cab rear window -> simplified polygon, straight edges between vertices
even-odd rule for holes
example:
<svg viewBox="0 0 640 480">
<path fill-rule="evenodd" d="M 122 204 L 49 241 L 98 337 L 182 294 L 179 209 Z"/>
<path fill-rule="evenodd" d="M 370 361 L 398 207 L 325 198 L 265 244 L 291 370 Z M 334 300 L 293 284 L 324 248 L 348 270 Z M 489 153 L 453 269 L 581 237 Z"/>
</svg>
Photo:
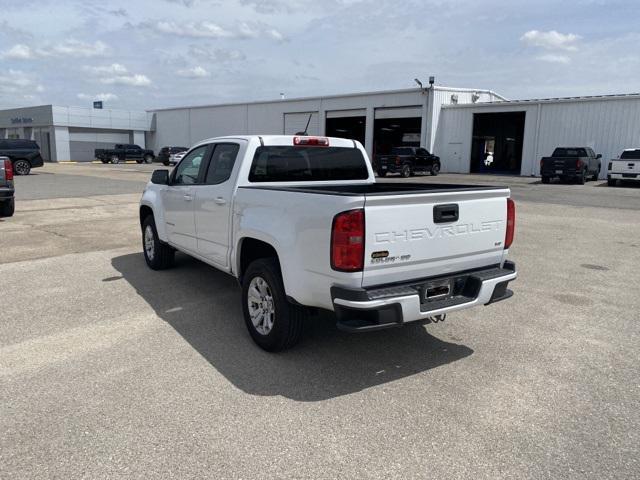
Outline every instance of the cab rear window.
<svg viewBox="0 0 640 480">
<path fill-rule="evenodd" d="M 624 151 L 621 155 L 620 159 L 633 159 L 635 160 L 640 159 L 640 150 L 631 150 L 627 151 Z"/>
<path fill-rule="evenodd" d="M 356 148 L 328 147 L 279 146 L 262 146 L 257 149 L 254 157 L 249 176 L 249 182 L 293 182 L 316 181 L 363 180 L 368 178 L 368 171 L 366 162 L 360 150 Z"/>
</svg>

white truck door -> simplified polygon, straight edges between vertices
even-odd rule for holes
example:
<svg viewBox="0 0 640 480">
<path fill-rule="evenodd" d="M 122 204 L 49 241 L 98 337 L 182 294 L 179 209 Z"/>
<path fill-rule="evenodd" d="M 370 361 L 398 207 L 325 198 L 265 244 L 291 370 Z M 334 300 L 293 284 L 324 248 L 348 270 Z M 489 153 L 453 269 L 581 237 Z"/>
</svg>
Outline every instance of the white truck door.
<svg viewBox="0 0 640 480">
<path fill-rule="evenodd" d="M 166 230 L 169 241 L 176 246 L 196 252 L 196 243 L 194 209 L 194 200 L 196 188 L 202 188 L 199 184 L 201 165 L 202 167 L 209 145 L 204 145 L 189 152 L 177 166 L 170 185 L 163 192 L 163 202 L 165 213 Z"/>
<path fill-rule="evenodd" d="M 239 152 L 244 145 L 236 142 L 222 142 L 215 144 L 204 180 L 204 185 L 197 188 L 195 199 L 195 216 L 198 253 L 223 269 L 229 269 L 229 252 L 230 248 L 232 203 L 236 174 L 239 164 Z"/>
</svg>

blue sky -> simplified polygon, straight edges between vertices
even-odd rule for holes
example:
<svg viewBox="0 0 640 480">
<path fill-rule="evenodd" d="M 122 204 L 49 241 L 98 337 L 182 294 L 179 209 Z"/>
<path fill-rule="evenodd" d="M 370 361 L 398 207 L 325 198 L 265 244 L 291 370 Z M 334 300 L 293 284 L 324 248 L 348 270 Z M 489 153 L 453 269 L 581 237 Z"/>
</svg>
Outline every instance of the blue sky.
<svg viewBox="0 0 640 480">
<path fill-rule="evenodd" d="M 437 84 L 473 88 L 489 88 L 510 98 L 527 98 L 640 92 L 640 33 L 637 27 L 640 16 L 640 2 L 628 0 L 509 1 L 439 0 L 411 1 L 369 0 L 102 0 L 0 0 L 0 108 L 33 104 L 89 105 L 92 99 L 104 99 L 106 107 L 138 109 L 278 98 L 281 91 L 289 98 L 315 95 L 413 87 L 413 79 L 435 75 Z"/>
</svg>

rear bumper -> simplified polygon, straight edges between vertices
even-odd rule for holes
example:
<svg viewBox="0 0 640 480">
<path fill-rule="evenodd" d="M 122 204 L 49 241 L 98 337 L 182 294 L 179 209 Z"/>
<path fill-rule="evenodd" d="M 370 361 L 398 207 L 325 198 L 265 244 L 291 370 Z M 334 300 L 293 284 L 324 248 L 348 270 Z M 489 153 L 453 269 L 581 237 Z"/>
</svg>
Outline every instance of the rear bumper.
<svg viewBox="0 0 640 480">
<path fill-rule="evenodd" d="M 406 323 L 421 320 L 427 320 L 433 317 L 455 311 L 482 305 L 488 305 L 511 297 L 513 292 L 507 289 L 508 283 L 517 278 L 516 264 L 506 260 L 503 267 L 495 267 L 456 274 L 436 279 L 424 279 L 401 285 L 379 286 L 373 289 L 347 289 L 339 287 L 332 287 L 331 292 L 335 312 L 338 318 L 338 328 L 348 331 L 367 331 L 400 326 Z M 422 284 L 434 281 L 450 280 L 452 285 L 456 285 L 451 296 L 445 299 L 428 302 L 421 302 Z"/>
<path fill-rule="evenodd" d="M 43 167 L 44 163 L 43 157 L 39 154 L 30 159 L 30 163 L 32 168 Z"/>
<path fill-rule="evenodd" d="M 548 177 L 565 177 L 569 178 L 574 177 L 579 177 L 583 172 L 575 169 L 556 169 L 558 170 L 547 168 L 543 168 L 541 171 L 541 176 Z"/>
<path fill-rule="evenodd" d="M 0 187 L 0 201 L 2 201 L 11 200 L 14 196 L 14 192 L 15 192 L 14 188 L 2 187 Z"/>
<path fill-rule="evenodd" d="M 624 173 L 612 173 L 608 174 L 608 179 L 612 179 L 628 181 L 640 181 L 640 174 L 628 173 L 622 174 Z"/>
</svg>

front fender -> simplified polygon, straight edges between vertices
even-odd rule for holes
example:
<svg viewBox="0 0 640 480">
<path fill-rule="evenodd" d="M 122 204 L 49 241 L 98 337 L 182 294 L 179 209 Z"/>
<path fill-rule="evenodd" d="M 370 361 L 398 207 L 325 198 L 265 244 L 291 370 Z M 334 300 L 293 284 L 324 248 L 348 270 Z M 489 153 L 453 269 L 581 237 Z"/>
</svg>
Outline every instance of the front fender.
<svg viewBox="0 0 640 480">
<path fill-rule="evenodd" d="M 168 242 L 168 236 L 166 230 L 166 225 L 162 200 L 160 193 L 156 186 L 151 184 L 151 186 L 147 186 L 140 201 L 140 208 L 144 206 L 149 207 L 153 212 L 155 224 L 158 236 L 162 242 Z"/>
</svg>

